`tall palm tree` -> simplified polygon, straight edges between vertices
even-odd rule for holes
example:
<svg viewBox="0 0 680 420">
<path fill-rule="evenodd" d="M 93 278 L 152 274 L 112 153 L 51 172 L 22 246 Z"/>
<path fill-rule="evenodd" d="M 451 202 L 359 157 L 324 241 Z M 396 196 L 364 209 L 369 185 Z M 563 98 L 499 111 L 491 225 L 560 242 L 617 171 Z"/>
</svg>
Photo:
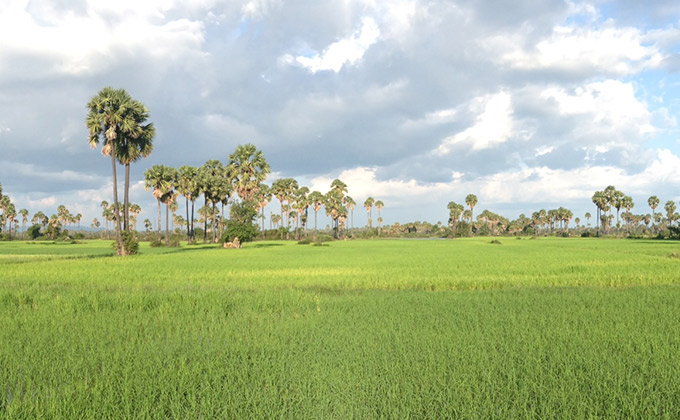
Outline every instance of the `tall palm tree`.
<svg viewBox="0 0 680 420">
<path fill-rule="evenodd" d="M 272 194 L 271 189 L 267 184 L 261 183 L 258 187 L 255 195 L 258 206 L 260 210 L 260 215 L 262 226 L 262 238 L 265 239 L 265 214 L 264 212 L 267 205 L 272 199 Z"/>
<path fill-rule="evenodd" d="M 270 171 L 269 165 L 265 158 L 263 153 L 250 143 L 245 145 L 239 145 L 234 152 L 229 157 L 229 164 L 233 178 L 233 185 L 240 198 L 245 202 L 250 202 L 253 198 L 253 194 L 257 191 L 258 187 L 266 178 Z"/>
<path fill-rule="evenodd" d="M 89 133 L 88 142 L 91 147 L 95 148 L 99 142 L 103 142 L 102 155 L 111 157 L 111 161 L 113 177 L 114 215 L 118 254 L 122 256 L 128 254 L 123 245 L 117 185 L 116 162 L 116 155 L 118 151 L 118 143 L 130 138 L 136 138 L 142 135 L 142 126 L 140 125 L 138 112 L 140 108 L 137 104 L 125 90 L 105 87 L 98 94 L 91 98 L 87 105 L 88 111 L 86 118 L 86 124 Z"/>
<path fill-rule="evenodd" d="M 663 208 L 666 210 L 669 226 L 672 226 L 672 223 L 674 219 L 674 215 L 675 213 L 676 207 L 675 203 L 671 200 L 668 200 Z"/>
<path fill-rule="evenodd" d="M 199 169 L 195 167 L 187 165 L 179 167 L 178 176 L 178 181 L 176 186 L 179 193 L 185 197 L 186 201 L 186 212 L 187 234 L 188 240 L 191 244 L 195 239 L 194 228 L 194 215 L 195 201 L 200 194 L 199 175 Z M 189 201 L 191 201 L 191 216 L 189 213 Z"/>
<path fill-rule="evenodd" d="M 152 193 L 158 204 L 158 241 L 162 241 L 161 224 L 161 203 L 165 195 L 172 194 L 176 181 L 177 171 L 172 167 L 161 165 L 154 165 L 144 173 L 146 190 L 153 189 Z"/>
<path fill-rule="evenodd" d="M 123 225 L 123 231 L 130 231 L 129 193 L 130 185 L 130 164 L 150 155 L 153 149 L 153 145 L 152 141 L 155 136 L 155 128 L 153 123 L 145 123 L 149 116 L 149 111 L 140 101 L 133 100 L 127 110 L 138 125 L 133 134 L 123 133 L 115 144 L 116 148 L 116 157 L 119 163 L 125 167 Z"/>
<path fill-rule="evenodd" d="M 463 206 L 452 201 L 448 203 L 447 207 L 449 211 L 449 225 L 451 229 L 455 229 L 456 224 L 459 220 L 465 210 Z M 472 212 L 470 210 L 470 217 L 472 216 Z"/>
<path fill-rule="evenodd" d="M 356 203 L 352 197 L 348 195 L 346 195 L 343 200 L 345 207 L 350 211 L 351 217 L 350 229 L 354 227 L 353 216 L 353 211 L 356 207 Z"/>
<path fill-rule="evenodd" d="M 296 237 L 298 240 L 300 239 L 299 224 L 302 219 L 303 227 L 304 228 L 307 222 L 306 217 L 307 210 L 310 205 L 308 197 L 309 191 L 309 187 L 303 186 L 295 190 L 293 194 L 294 202 L 294 208 L 298 214 L 296 218 Z"/>
<path fill-rule="evenodd" d="M 28 212 L 28 210 L 24 208 L 19 210 L 19 213 L 22 217 L 22 233 L 26 232 L 25 231 L 25 226 L 28 221 L 29 210 Z"/>
<path fill-rule="evenodd" d="M 381 234 L 381 228 L 382 222 L 381 211 L 384 206 L 384 205 L 383 201 L 379 200 L 377 200 L 374 204 L 376 208 L 378 211 L 378 236 L 382 235 Z"/>
<path fill-rule="evenodd" d="M 474 208 L 477 204 L 478 203 L 478 199 L 476 195 L 474 194 L 468 194 L 465 199 L 465 204 L 469 206 L 470 208 L 471 216 L 471 220 L 474 220 Z"/>
<path fill-rule="evenodd" d="M 314 224 L 315 236 L 318 232 L 317 225 L 317 218 L 318 212 L 321 208 L 324 202 L 324 195 L 318 191 L 314 191 L 309 194 L 308 199 L 315 213 L 315 226 Z"/>
<path fill-rule="evenodd" d="M 649 206 L 652 210 L 651 220 L 652 224 L 652 229 L 654 228 L 655 212 L 656 209 L 660 203 L 660 199 L 655 195 L 648 197 L 648 204 Z"/>
<path fill-rule="evenodd" d="M 589 212 L 586 212 L 584 216 L 588 223 L 589 225 L 589 221 L 592 216 L 591 215 Z"/>
<path fill-rule="evenodd" d="M 367 212 L 367 225 L 369 229 L 372 228 L 372 216 L 371 212 L 373 205 L 374 207 L 375 200 L 374 198 L 369 196 L 366 200 L 365 200 L 363 205 Z"/>
</svg>

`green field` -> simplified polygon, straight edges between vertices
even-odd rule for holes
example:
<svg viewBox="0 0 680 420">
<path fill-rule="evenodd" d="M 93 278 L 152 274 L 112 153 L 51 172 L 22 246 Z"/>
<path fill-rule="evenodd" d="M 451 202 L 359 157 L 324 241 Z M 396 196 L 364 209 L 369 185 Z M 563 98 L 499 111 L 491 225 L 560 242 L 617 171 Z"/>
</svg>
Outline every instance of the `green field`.
<svg viewBox="0 0 680 420">
<path fill-rule="evenodd" d="M 109 243 L 98 241 L 75 245 L 0 243 L 0 419 L 210 419 L 214 418 L 359 419 L 483 419 L 680 418 L 680 242 L 541 238 L 536 240 L 501 238 L 502 245 L 490 244 L 488 238 L 440 241 L 339 241 L 320 247 L 281 242 L 255 242 L 238 251 L 189 246 L 176 250 L 141 248 L 141 256 L 114 258 Z"/>
</svg>

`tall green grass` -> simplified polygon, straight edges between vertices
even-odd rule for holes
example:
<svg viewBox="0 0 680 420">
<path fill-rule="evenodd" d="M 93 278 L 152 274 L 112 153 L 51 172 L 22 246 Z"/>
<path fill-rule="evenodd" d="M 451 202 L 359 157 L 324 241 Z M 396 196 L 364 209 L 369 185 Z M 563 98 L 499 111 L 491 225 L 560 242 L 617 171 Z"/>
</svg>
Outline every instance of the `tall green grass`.
<svg viewBox="0 0 680 420">
<path fill-rule="evenodd" d="M 592 240 L 503 240 L 501 246 L 479 239 L 448 241 L 377 241 L 334 243 L 325 248 L 273 242 L 251 244 L 242 250 L 184 249 L 168 254 L 145 253 L 135 258 L 95 257 L 0 263 L 0 418 L 155 418 L 339 418 L 572 418 L 680 418 L 680 334 L 676 333 L 680 316 L 679 259 L 667 257 L 679 247 L 672 243 Z M 82 244 L 83 255 L 92 255 L 99 243 Z M 9 255 L 4 244 L 0 244 L 0 254 Z"/>
</svg>

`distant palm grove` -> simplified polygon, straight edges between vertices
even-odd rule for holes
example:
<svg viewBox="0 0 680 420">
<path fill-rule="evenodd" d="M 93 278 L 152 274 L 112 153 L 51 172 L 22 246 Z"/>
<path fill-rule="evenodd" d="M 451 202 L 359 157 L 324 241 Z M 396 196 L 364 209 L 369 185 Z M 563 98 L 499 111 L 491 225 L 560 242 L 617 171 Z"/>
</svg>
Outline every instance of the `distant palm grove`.
<svg viewBox="0 0 680 420">
<path fill-rule="evenodd" d="M 452 201 L 446 206 L 449 213 L 448 224 L 416 222 L 383 226 L 383 201 L 368 196 L 361 205 L 367 214 L 367 226 L 358 228 L 354 224 L 354 210 L 358 204 L 349 194 L 347 185 L 339 179 L 333 180 L 326 192 L 312 191 L 292 178 L 277 179 L 267 185 L 270 167 L 262 152 L 251 144 L 239 145 L 226 161 L 209 160 L 199 167 L 185 165 L 178 168 L 155 164 L 144 172 L 145 187 L 156 199 L 156 227 L 147 217 L 140 226 L 137 219 L 142 208 L 129 200 L 130 166 L 153 152 L 154 125 L 149 121 L 149 110 L 124 90 L 105 87 L 87 103 L 88 144 L 95 149 L 100 143 L 102 156 L 111 159 L 113 182 L 112 201 L 101 201 L 102 219 L 94 218 L 89 226 L 95 231 L 81 230 L 81 214 L 72 214 L 63 204 L 50 216 L 40 210 L 31 216 L 26 208 L 17 210 L 9 195 L 0 190 L 0 238 L 6 240 L 48 238 L 54 240 L 90 236 L 99 236 L 115 240 L 115 250 L 120 255 L 137 253 L 139 239 L 150 240 L 153 246 L 177 245 L 182 238 L 191 244 L 199 242 L 226 242 L 238 237 L 240 241 L 263 239 L 323 240 L 327 239 L 367 238 L 378 236 L 446 237 L 516 235 L 598 236 L 603 235 L 642 237 L 677 238 L 680 234 L 675 202 L 669 201 L 660 209 L 661 200 L 656 196 L 650 196 L 647 203 L 650 213 L 634 214 L 635 204 L 631 198 L 611 185 L 592 195 L 595 217 L 588 212 L 581 219 L 565 208 L 535 210 L 530 217 L 523 214 L 513 221 L 488 210 L 475 211 L 479 198 L 469 193 L 462 204 Z M 117 163 L 124 168 L 123 202 L 119 200 Z M 331 225 L 320 228 L 319 213 L 322 208 Z M 265 207 L 276 200 L 279 210 L 265 215 Z M 373 208 L 377 211 L 377 225 L 373 224 Z M 160 223 L 165 213 L 165 227 Z"/>
</svg>

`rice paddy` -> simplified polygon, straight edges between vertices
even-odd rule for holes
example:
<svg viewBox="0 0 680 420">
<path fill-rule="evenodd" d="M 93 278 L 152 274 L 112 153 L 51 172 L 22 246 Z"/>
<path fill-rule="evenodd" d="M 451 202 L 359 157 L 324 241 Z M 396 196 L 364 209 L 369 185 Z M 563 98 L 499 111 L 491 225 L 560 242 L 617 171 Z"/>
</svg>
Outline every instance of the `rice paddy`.
<svg viewBox="0 0 680 420">
<path fill-rule="evenodd" d="M 326 419 L 537 418 L 680 418 L 680 259 L 674 257 L 680 248 L 676 242 L 541 238 L 536 240 L 501 238 L 502 245 L 493 245 L 485 238 L 444 241 L 365 241 L 335 242 L 323 247 L 281 242 L 258 242 L 237 251 L 187 246 L 177 250 L 142 248 L 139 257 L 114 258 L 109 243 L 97 241 L 71 245 L 0 243 L 0 419 L 59 418 L 110 419 L 315 418 Z"/>
</svg>

